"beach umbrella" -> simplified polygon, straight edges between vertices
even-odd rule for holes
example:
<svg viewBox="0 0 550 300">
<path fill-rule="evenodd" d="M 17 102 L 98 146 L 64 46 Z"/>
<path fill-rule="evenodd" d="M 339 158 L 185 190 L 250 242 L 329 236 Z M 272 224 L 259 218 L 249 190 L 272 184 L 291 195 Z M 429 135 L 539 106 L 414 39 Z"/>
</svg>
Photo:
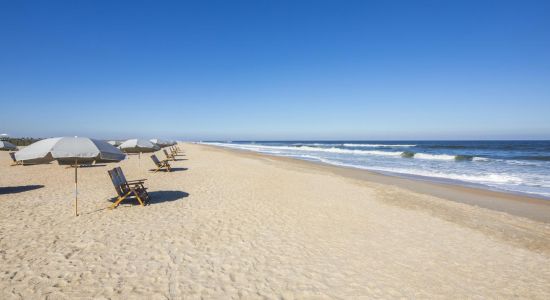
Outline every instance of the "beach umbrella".
<svg viewBox="0 0 550 300">
<path fill-rule="evenodd" d="M 123 142 L 115 140 L 110 140 L 112 141 L 108 141 L 109 144 L 116 147 L 121 146 L 119 145 Z"/>
<path fill-rule="evenodd" d="M 160 139 L 150 139 L 149 141 L 155 144 L 156 144 L 161 147 L 165 147 L 170 145 L 171 143 L 172 142 Z"/>
<path fill-rule="evenodd" d="M 141 153 L 154 152 L 159 150 L 161 147 L 147 140 L 141 139 L 129 139 L 121 144 L 119 147 L 123 152 L 130 153 L 135 153 L 139 154 L 138 157 L 138 164 L 141 168 Z"/>
<path fill-rule="evenodd" d="M 123 152 L 130 153 L 137 153 L 154 152 L 160 149 L 161 148 L 157 145 L 147 140 L 141 139 L 129 139 L 121 144 L 119 147 Z"/>
<path fill-rule="evenodd" d="M 94 162 L 117 162 L 123 160 L 126 155 L 116 148 L 104 141 L 81 137 L 59 137 L 41 140 L 30 145 L 15 153 L 15 160 L 29 162 L 35 164 L 44 163 L 48 163 L 55 160 L 61 165 L 72 165 L 75 170 L 75 213 L 78 217 L 78 168 L 79 164 L 88 164 Z"/>
<path fill-rule="evenodd" d="M 7 141 L 0 141 L 0 150 L 15 150 L 18 148 L 15 145 Z"/>
</svg>

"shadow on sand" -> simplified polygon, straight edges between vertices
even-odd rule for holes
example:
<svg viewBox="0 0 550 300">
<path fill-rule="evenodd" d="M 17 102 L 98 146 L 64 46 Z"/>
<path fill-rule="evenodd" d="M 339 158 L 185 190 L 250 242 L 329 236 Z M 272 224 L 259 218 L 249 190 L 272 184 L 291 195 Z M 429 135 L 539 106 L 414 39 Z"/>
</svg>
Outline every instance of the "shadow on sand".
<svg viewBox="0 0 550 300">
<path fill-rule="evenodd" d="M 25 185 L 27 186 L 22 186 L 4 187 L 0 187 L 0 195 L 4 194 L 8 194 L 19 193 L 33 190 L 42 188 L 45 186 L 43 185 Z"/>
<path fill-rule="evenodd" d="M 171 172 L 184 171 L 188 170 L 188 168 L 184 168 L 172 167 L 171 170 Z M 171 173 L 166 170 L 164 168 L 163 170 L 159 170 L 159 172 L 167 173 Z M 151 169 L 148 171 L 153 172 L 155 171 L 155 169 Z"/>
<path fill-rule="evenodd" d="M 108 165 L 104 164 L 81 164 L 83 165 L 78 165 L 78 168 L 83 168 L 87 169 L 87 168 L 104 167 Z M 72 165 L 67 164 L 63 164 L 67 169 L 74 168 L 74 166 Z"/>
<path fill-rule="evenodd" d="M 153 191 L 149 192 L 150 200 L 148 205 L 174 201 L 182 199 L 188 197 L 190 194 L 182 191 Z M 137 199 L 132 198 L 128 198 L 121 203 L 121 206 L 128 205 L 139 205 Z M 118 198 L 113 198 L 108 201 L 115 202 Z"/>
<path fill-rule="evenodd" d="M 149 192 L 150 197 L 150 201 L 149 204 L 156 204 L 166 202 L 174 201 L 188 197 L 189 197 L 189 193 L 188 193 L 181 191 L 151 191 L 153 192 Z"/>
</svg>

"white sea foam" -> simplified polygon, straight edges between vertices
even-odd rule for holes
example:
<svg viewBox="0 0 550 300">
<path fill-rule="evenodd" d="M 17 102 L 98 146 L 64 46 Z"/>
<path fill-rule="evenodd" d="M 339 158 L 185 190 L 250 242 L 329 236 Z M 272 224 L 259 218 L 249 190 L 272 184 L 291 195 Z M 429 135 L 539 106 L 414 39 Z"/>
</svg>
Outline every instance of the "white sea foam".
<svg viewBox="0 0 550 300">
<path fill-rule="evenodd" d="M 455 160 L 455 156 L 454 155 L 436 154 L 416 153 L 415 152 L 414 158 L 420 159 L 433 160 Z"/>
<path fill-rule="evenodd" d="M 489 158 L 481 157 L 473 157 L 472 160 L 475 161 L 487 161 L 491 160 Z"/>
<path fill-rule="evenodd" d="M 404 152 L 392 151 L 368 150 L 350 149 L 346 149 L 334 147 L 326 148 L 314 147 L 307 145 L 299 144 L 299 146 L 275 146 L 252 144 L 240 144 L 218 143 L 205 143 L 207 144 L 254 151 L 263 152 L 268 152 L 272 153 L 276 151 L 278 152 L 286 150 L 289 151 L 322 152 L 340 154 L 365 155 L 390 156 L 395 157 L 400 157 Z M 454 155 L 437 154 L 415 153 L 413 158 L 429 160 L 456 160 Z M 474 160 L 485 160 L 485 158 L 475 157 Z"/>
<path fill-rule="evenodd" d="M 363 153 L 371 155 L 389 156 L 393 156 L 400 157 L 402 154 L 402 152 L 395 152 L 379 151 L 373 150 L 369 151 L 365 150 L 366 151 L 362 151 Z"/>
<path fill-rule="evenodd" d="M 307 146 L 273 146 L 261 145 L 239 144 L 213 143 L 205 143 L 207 144 L 227 147 L 241 149 L 263 152 L 268 152 L 284 150 L 292 151 L 315 152 L 321 152 L 341 154 L 364 155 L 373 155 L 396 156 L 400 156 L 401 152 L 378 151 L 376 150 L 362 150 L 344 149 L 335 147 L 327 148 L 323 148 Z"/>
<path fill-rule="evenodd" d="M 539 166 L 548 162 L 542 161 L 535 161 L 517 160 L 499 160 L 505 162 L 506 164 L 524 166 Z"/>
<path fill-rule="evenodd" d="M 522 179 L 516 176 L 507 175 L 495 173 L 492 173 L 480 175 L 474 175 L 451 173 L 434 172 L 417 169 L 391 168 L 377 167 L 346 163 L 315 156 L 308 156 L 306 158 L 315 159 L 328 164 L 377 171 L 388 172 L 400 174 L 412 175 L 436 178 L 458 180 L 467 182 L 484 183 L 507 184 L 517 185 L 523 183 Z"/>
</svg>

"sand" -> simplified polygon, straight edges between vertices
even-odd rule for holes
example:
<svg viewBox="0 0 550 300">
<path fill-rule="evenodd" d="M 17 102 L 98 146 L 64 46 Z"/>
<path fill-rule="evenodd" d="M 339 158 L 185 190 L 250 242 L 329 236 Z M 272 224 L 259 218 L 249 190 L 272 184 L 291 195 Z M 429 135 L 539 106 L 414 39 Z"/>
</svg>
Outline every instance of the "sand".
<svg viewBox="0 0 550 300">
<path fill-rule="evenodd" d="M 73 216 L 73 172 L 56 164 L 10 168 L 7 152 L 0 152 L 0 299 L 146 298 L 151 299 L 299 299 L 410 298 L 550 298 L 550 224 L 536 218 L 447 199 L 443 192 L 436 195 L 416 190 L 414 181 L 403 185 L 380 182 L 297 161 L 185 143 L 186 156 L 173 163 L 176 169 L 173 173 L 150 173 L 145 170 L 153 167 L 149 158 L 133 156 L 119 164 L 80 169 L 80 217 Z M 106 170 L 117 165 L 121 166 L 129 179 L 146 178 L 153 200 L 149 206 L 141 207 L 134 202 L 127 203 L 114 210 L 105 210 L 115 193 Z M 456 189 L 463 199 L 475 198 L 477 194 Z"/>
</svg>

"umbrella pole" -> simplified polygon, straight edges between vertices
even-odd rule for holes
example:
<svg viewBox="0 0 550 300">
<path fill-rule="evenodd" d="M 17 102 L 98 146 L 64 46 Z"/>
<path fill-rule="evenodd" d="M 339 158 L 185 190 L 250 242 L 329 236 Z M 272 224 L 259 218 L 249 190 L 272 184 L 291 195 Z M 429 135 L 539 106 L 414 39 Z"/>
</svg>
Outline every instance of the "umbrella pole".
<svg viewBox="0 0 550 300">
<path fill-rule="evenodd" d="M 78 168 L 77 159 L 75 161 L 75 216 L 78 216 L 78 171 L 77 173 Z"/>
</svg>

